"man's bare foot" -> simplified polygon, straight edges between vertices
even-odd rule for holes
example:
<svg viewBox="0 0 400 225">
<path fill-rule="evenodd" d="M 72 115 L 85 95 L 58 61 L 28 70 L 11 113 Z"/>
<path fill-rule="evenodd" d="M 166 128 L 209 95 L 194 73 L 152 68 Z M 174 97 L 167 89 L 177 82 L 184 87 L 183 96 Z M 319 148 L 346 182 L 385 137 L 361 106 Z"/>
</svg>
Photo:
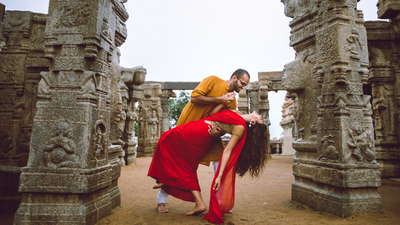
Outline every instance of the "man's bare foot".
<svg viewBox="0 0 400 225">
<path fill-rule="evenodd" d="M 205 211 L 206 209 L 206 207 L 204 205 L 202 206 L 201 207 L 196 205 L 191 211 L 185 214 L 185 216 L 192 216 L 197 215 Z"/>
<path fill-rule="evenodd" d="M 166 205 L 166 203 L 159 203 L 157 206 L 157 211 L 160 213 L 168 213 L 168 209 Z"/>
<path fill-rule="evenodd" d="M 157 185 L 153 186 L 153 189 L 157 189 L 161 188 L 164 184 L 162 183 L 158 183 Z"/>
</svg>

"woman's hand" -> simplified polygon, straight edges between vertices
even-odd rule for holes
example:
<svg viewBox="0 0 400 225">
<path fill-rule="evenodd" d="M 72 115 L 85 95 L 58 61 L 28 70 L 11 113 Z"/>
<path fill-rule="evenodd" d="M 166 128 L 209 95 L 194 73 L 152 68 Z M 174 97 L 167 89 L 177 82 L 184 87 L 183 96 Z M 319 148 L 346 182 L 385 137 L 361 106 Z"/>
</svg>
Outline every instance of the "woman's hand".
<svg viewBox="0 0 400 225">
<path fill-rule="evenodd" d="M 221 183 L 221 177 L 217 177 L 215 181 L 214 187 L 213 188 L 215 192 L 218 191 L 219 187 L 220 189 Z"/>
</svg>

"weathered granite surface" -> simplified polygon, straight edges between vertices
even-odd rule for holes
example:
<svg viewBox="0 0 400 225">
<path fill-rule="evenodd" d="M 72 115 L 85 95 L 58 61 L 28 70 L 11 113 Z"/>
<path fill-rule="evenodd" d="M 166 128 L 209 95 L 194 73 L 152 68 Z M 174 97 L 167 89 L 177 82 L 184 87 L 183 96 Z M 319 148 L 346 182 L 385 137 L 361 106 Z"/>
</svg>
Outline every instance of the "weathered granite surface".
<svg viewBox="0 0 400 225">
<path fill-rule="evenodd" d="M 152 156 L 161 134 L 162 116 L 161 102 L 162 92 L 161 85 L 156 83 L 152 84 L 145 84 L 142 86 L 144 90 L 142 98 L 139 104 L 139 125 L 138 144 L 137 153 L 138 157 L 145 157 Z"/>
<path fill-rule="evenodd" d="M 365 24 L 367 31 L 368 48 L 370 61 L 369 68 L 368 86 L 366 87 L 372 96 L 372 106 L 374 122 L 376 159 L 381 166 L 382 177 L 400 177 L 400 80 L 398 75 L 400 72 L 400 33 L 399 29 L 400 23 L 400 5 L 399 1 L 378 1 L 378 16 L 383 19 L 389 19 L 389 21 L 367 21 Z"/>
<path fill-rule="evenodd" d="M 283 0 L 285 7 L 285 15 L 294 19 L 290 23 L 291 31 L 290 44 L 296 51 L 297 56 L 295 60 L 285 65 L 284 77 L 282 84 L 294 102 L 293 114 L 296 126 L 295 131 L 297 139 L 293 144 L 296 154 L 294 161 L 293 170 L 295 180 L 292 186 L 292 200 L 301 202 L 316 210 L 321 210 L 345 217 L 355 214 L 382 212 L 382 202 L 376 188 L 380 185 L 380 176 L 379 165 L 375 160 L 374 133 L 372 115 L 371 96 L 365 95 L 362 88 L 368 81 L 369 65 L 367 39 L 362 12 L 357 9 L 357 0 L 338 1 L 318 0 L 301 1 L 291 0 Z"/>
<path fill-rule="evenodd" d="M 50 63 L 48 72 L 41 69 L 41 77 L 35 94 L 37 95 L 36 110 L 32 120 L 33 122 L 28 163 L 22 170 L 18 189 L 22 194 L 22 202 L 15 215 L 15 224 L 32 224 L 36 223 L 57 224 L 93 224 L 101 218 L 110 214 L 113 207 L 120 205 L 120 195 L 118 185 L 121 163 L 118 156 L 122 150 L 122 146 L 110 146 L 111 142 L 109 137 L 111 132 L 110 111 L 112 91 L 110 87 L 116 74 L 111 72 L 113 56 L 126 38 L 125 22 L 128 16 L 122 1 L 112 0 L 77 1 L 65 1 L 51 0 L 49 6 L 49 14 L 45 23 L 44 55 Z M 30 34 L 23 26 L 21 36 Z M 24 20 L 30 18 L 28 14 L 18 18 Z"/>
<path fill-rule="evenodd" d="M 36 107 L 37 95 L 37 90 L 40 77 L 40 71 L 45 71 L 49 69 L 50 64 L 49 60 L 44 57 L 44 35 L 47 16 L 48 15 L 23 11 L 5 11 L 4 5 L 1 5 L 0 20 L 0 40 L 1 44 L 0 59 L 0 163 L 0 175 L 2 182 L 0 182 L 0 211 L 13 212 L 18 208 L 21 201 L 21 195 L 17 192 L 21 168 L 26 166 L 28 160 L 33 118 Z"/>
</svg>

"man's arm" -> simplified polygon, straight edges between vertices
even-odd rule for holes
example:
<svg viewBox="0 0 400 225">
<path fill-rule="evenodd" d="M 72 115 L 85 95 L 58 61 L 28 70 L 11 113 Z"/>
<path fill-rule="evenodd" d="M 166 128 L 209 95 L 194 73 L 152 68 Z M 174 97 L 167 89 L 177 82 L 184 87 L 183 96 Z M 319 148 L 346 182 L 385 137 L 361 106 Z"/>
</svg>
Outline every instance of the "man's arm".
<svg viewBox="0 0 400 225">
<path fill-rule="evenodd" d="M 211 97 L 202 95 L 194 97 L 191 98 L 191 103 L 203 105 L 216 104 L 221 104 L 226 105 L 230 104 L 231 101 L 235 100 L 235 93 L 231 92 L 219 97 Z"/>
</svg>

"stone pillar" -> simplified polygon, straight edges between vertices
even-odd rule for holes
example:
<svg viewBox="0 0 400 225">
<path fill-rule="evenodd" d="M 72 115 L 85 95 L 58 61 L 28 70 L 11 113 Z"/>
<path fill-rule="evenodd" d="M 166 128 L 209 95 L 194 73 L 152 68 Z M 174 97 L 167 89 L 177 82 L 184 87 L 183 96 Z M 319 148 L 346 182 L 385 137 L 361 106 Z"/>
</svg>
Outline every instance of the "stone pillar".
<svg viewBox="0 0 400 225">
<path fill-rule="evenodd" d="M 144 92 L 143 96 L 139 105 L 139 124 L 138 147 L 137 151 L 138 153 L 138 157 L 145 157 L 152 156 L 158 142 L 160 136 L 161 126 L 162 121 L 161 120 L 162 116 L 161 101 L 162 92 L 161 85 L 156 83 L 154 84 L 147 84 L 143 85 Z"/>
<path fill-rule="evenodd" d="M 110 73 L 113 55 L 126 38 L 125 21 L 129 17 L 121 1 L 107 0 L 79 1 L 65 1 L 49 0 L 49 16 L 46 24 L 45 55 L 51 62 L 49 72 L 42 72 L 37 93 L 38 99 L 33 123 L 28 164 L 22 170 L 19 189 L 23 197 L 22 202 L 15 215 L 14 224 L 30 224 L 45 220 L 47 224 L 92 224 L 111 213 L 111 208 L 120 204 L 120 195 L 117 183 L 120 172 L 120 162 L 113 148 L 109 148 L 110 122 L 111 84 L 114 74 Z"/>
<path fill-rule="evenodd" d="M 250 113 L 254 111 L 258 112 L 259 110 L 259 82 L 257 81 L 253 82 L 250 82 L 246 89 L 247 92 L 250 105 L 249 107 L 250 109 Z"/>
<path fill-rule="evenodd" d="M 161 121 L 161 134 L 169 130 L 170 129 L 169 118 L 169 98 L 171 97 L 175 98 L 176 96 L 176 94 L 172 91 L 174 90 L 162 90 L 161 103 L 162 114 Z"/>
<path fill-rule="evenodd" d="M 139 114 L 139 110 L 137 106 L 137 103 L 140 99 L 144 89 L 141 88 L 141 84 L 144 83 L 146 74 L 146 69 L 140 66 L 139 67 L 129 68 L 122 68 L 121 79 L 123 85 L 120 86 L 125 86 L 127 91 L 126 95 L 127 101 L 126 117 L 126 121 L 125 128 L 123 136 L 123 140 L 125 144 L 124 149 L 124 162 L 128 165 L 136 162 L 137 150 L 137 145 L 138 141 L 135 132 L 135 124 L 137 124 Z"/>
<path fill-rule="evenodd" d="M 47 15 L 25 11 L 10 11 L 4 12 L 4 4 L 2 7 L 3 11 L 0 11 L 0 24 L 5 16 L 3 33 L 0 34 L 0 41 L 2 41 L 1 37 L 6 37 L 5 41 L 0 52 L 0 180 L 0 211 L 15 212 L 21 201 L 21 197 L 18 192 L 19 180 L 22 167 L 27 165 L 33 118 L 37 99 L 37 89 L 41 70 L 48 70 L 50 64 L 48 59 L 44 58 L 44 34 Z"/>
<path fill-rule="evenodd" d="M 285 8 L 285 14 L 293 19 L 290 23 L 291 30 L 290 45 L 298 52 L 295 60 L 285 65 L 285 76 L 283 80 L 283 85 L 289 93 L 297 94 L 297 111 L 295 117 L 300 137 L 292 144 L 297 153 L 294 160 L 293 171 L 295 180 L 292 186 L 292 200 L 300 202 L 314 209 L 329 212 L 344 217 L 356 214 L 382 212 L 382 203 L 381 198 L 377 192 L 377 187 L 381 185 L 379 167 L 376 162 L 373 135 L 372 112 L 369 96 L 363 94 L 363 85 L 367 80 L 368 53 L 366 31 L 364 25 L 362 12 L 357 9 L 357 0 L 342 1 L 312 0 L 306 2 L 298 1 L 284 0 Z"/>
<path fill-rule="evenodd" d="M 247 96 L 247 90 L 242 90 L 239 92 L 238 103 L 238 110 L 243 114 L 248 114 L 249 112 L 249 104 Z"/>
<path fill-rule="evenodd" d="M 283 103 L 282 110 L 282 119 L 280 123 L 280 124 L 283 129 L 283 146 L 282 153 L 285 154 L 294 154 L 295 150 L 293 149 L 292 144 L 295 140 L 293 136 L 293 127 L 294 123 L 293 110 L 293 100 L 288 98 L 285 98 L 285 102 Z"/>
<path fill-rule="evenodd" d="M 369 83 L 371 86 L 373 117 L 374 115 L 375 144 L 376 158 L 381 167 L 382 177 L 400 177 L 400 80 L 400 32 L 398 28 L 400 25 L 400 5 L 398 1 L 378 1 L 378 16 L 382 19 L 389 19 L 389 21 L 369 21 L 365 23 L 367 29 L 368 45 L 370 64 Z"/>
</svg>

